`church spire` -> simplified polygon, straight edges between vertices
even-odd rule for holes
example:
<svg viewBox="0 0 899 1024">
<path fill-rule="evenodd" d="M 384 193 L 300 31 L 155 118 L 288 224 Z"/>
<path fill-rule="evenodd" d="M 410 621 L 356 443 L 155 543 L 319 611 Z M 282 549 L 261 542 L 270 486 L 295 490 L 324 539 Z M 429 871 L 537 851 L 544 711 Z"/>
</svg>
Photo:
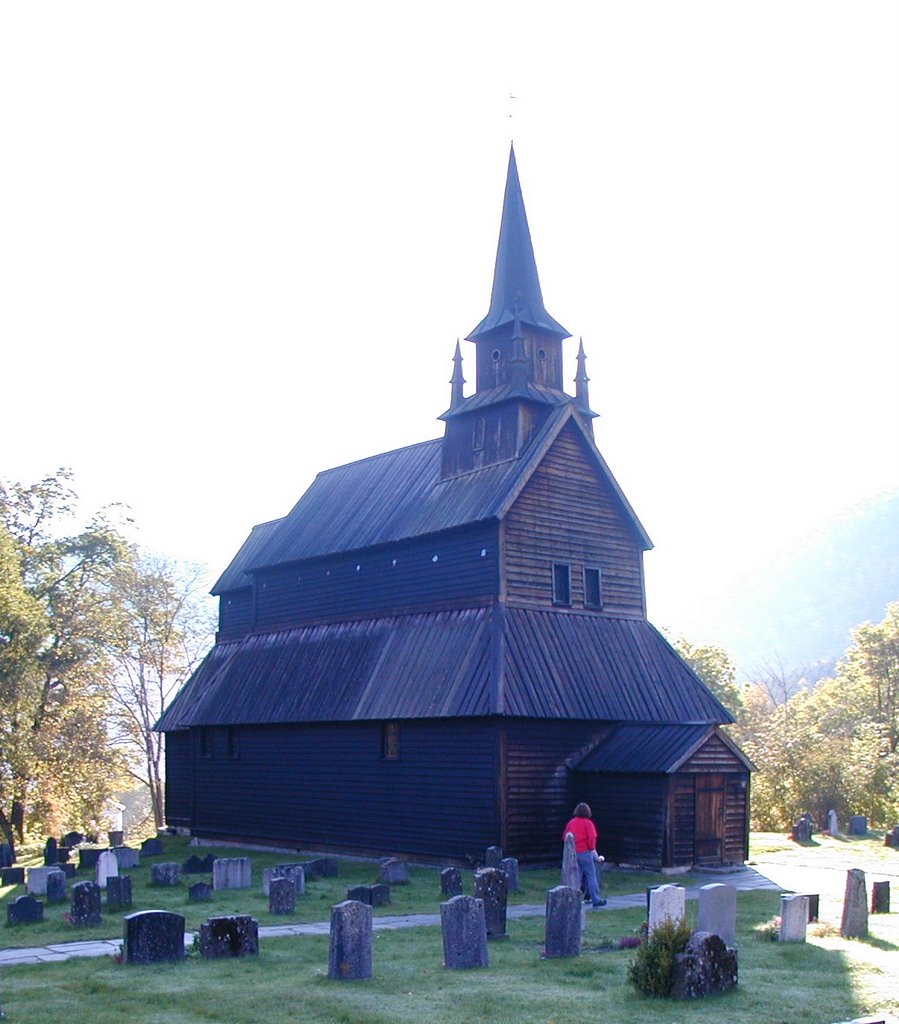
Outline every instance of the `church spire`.
<svg viewBox="0 0 899 1024">
<path fill-rule="evenodd" d="M 450 381 L 451 385 L 451 400 L 450 409 L 456 409 L 464 400 L 463 389 L 465 382 L 462 369 L 462 357 L 458 338 L 457 340 L 453 360 L 454 366 L 453 373 Z"/>
<path fill-rule="evenodd" d="M 569 333 L 545 309 L 527 220 L 513 146 L 510 152 L 490 307 L 487 315 L 470 334 L 467 340 L 475 340 L 490 331 L 516 321 L 561 339 L 569 337 Z"/>
</svg>

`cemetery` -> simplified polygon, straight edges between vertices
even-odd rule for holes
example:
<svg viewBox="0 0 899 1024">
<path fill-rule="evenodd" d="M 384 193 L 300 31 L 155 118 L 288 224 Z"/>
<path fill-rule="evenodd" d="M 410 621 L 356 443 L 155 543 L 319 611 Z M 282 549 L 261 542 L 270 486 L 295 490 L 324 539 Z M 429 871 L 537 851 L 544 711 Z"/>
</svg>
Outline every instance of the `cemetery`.
<svg viewBox="0 0 899 1024">
<path fill-rule="evenodd" d="M 0 1006 L 10 1020 L 52 1020 L 71 999 L 94 1020 L 152 1021 L 163 1007 L 177 1020 L 258 1021 L 271 1021 L 354 1019 L 385 1023 L 423 1015 L 433 1022 L 508 1019 L 536 1024 L 562 1015 L 574 1024 L 595 1020 L 599 1006 L 605 1019 L 638 1019 L 652 998 L 652 1018 L 679 1024 L 707 1011 L 739 1024 L 778 1020 L 785 992 L 794 994 L 796 1021 L 829 1024 L 856 1019 L 874 1009 L 899 1011 L 899 992 L 888 980 L 899 949 L 899 919 L 889 909 L 890 880 L 897 885 L 897 853 L 877 834 L 824 839 L 816 851 L 841 884 L 819 892 L 782 892 L 775 886 L 738 891 L 724 872 L 716 878 L 609 869 L 602 880 L 609 907 L 585 911 L 580 892 L 563 883 L 561 857 L 558 866 L 521 870 L 498 850 L 485 851 L 484 862 L 470 869 L 426 867 L 392 858 L 390 863 L 222 848 L 199 850 L 206 873 L 188 871 L 173 884 L 153 884 L 154 864 L 182 866 L 197 854 L 182 837 L 163 836 L 158 851 L 120 875 L 107 875 L 110 858 L 93 858 L 67 882 L 65 902 L 50 902 L 42 850 L 22 865 L 41 895 L 27 893 L 24 884 L 3 887 L 10 921 L 0 955 L 16 946 L 63 949 L 65 943 L 103 939 L 119 953 L 53 963 L 6 965 L 0 975 Z M 637 954 L 678 923 L 686 936 L 665 996 L 644 996 L 632 980 Z M 787 836 L 768 839 L 757 870 L 797 855 Z M 759 930 L 777 920 L 775 941 L 759 942 Z M 305 925 L 309 928 L 297 936 L 266 929 Z M 197 884 L 206 888 L 202 901 L 190 895 Z"/>
</svg>

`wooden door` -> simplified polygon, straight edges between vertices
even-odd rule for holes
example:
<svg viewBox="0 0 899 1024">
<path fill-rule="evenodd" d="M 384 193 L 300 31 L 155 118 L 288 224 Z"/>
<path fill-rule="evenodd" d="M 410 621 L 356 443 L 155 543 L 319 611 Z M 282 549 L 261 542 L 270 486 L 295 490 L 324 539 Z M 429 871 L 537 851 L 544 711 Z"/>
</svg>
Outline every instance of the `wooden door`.
<svg viewBox="0 0 899 1024">
<path fill-rule="evenodd" d="M 725 776 L 721 774 L 698 775 L 696 779 L 695 801 L 694 863 L 700 865 L 722 864 L 724 860 L 725 818 Z"/>
</svg>

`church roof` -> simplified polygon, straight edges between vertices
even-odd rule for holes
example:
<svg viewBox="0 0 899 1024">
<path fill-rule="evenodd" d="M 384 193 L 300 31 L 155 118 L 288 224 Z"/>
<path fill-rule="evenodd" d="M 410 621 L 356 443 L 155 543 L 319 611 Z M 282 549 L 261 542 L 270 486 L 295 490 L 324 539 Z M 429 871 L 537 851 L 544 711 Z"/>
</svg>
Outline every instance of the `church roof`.
<svg viewBox="0 0 899 1024">
<path fill-rule="evenodd" d="M 544 305 L 513 147 L 510 152 L 490 306 L 487 315 L 470 334 L 466 340 L 474 340 L 492 330 L 516 322 L 529 325 L 563 339 L 571 334 L 547 312 Z"/>
<path fill-rule="evenodd" d="M 502 518 L 566 422 L 577 423 L 600 472 L 604 475 L 646 550 L 653 545 L 569 402 L 554 408 L 522 456 L 443 480 L 440 476 L 442 439 L 424 442 L 318 473 L 312 484 L 287 516 L 255 529 L 217 583 L 212 593 L 219 594 L 233 586 L 247 585 L 246 571 L 343 552 L 353 551 L 448 530 L 483 521 Z"/>
<path fill-rule="evenodd" d="M 732 752 L 736 761 L 750 771 L 753 767 L 741 751 L 711 724 L 621 724 L 604 739 L 574 767 L 576 771 L 624 773 L 671 773 L 676 771 L 700 749 L 713 733 Z"/>
<path fill-rule="evenodd" d="M 165 732 L 193 726 L 462 717 L 505 716 L 649 723 L 693 723 L 701 728 L 733 719 L 652 625 L 641 619 L 619 619 L 497 605 L 314 625 L 219 642 L 159 720 L 157 728 Z"/>
</svg>

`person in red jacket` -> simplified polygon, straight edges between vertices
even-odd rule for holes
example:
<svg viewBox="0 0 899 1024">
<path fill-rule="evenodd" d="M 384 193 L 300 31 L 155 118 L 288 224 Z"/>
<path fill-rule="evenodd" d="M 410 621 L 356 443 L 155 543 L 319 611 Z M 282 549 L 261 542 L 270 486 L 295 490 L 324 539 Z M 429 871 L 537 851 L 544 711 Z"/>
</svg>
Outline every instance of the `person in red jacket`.
<svg viewBox="0 0 899 1024">
<path fill-rule="evenodd" d="M 601 898 L 595 863 L 598 834 L 592 820 L 592 812 L 588 804 L 581 802 L 575 807 L 572 818 L 565 827 L 562 840 L 570 831 L 574 836 L 577 859 L 581 872 L 582 880 L 586 882 L 587 889 L 594 909 L 605 905 L 606 901 Z"/>
</svg>

